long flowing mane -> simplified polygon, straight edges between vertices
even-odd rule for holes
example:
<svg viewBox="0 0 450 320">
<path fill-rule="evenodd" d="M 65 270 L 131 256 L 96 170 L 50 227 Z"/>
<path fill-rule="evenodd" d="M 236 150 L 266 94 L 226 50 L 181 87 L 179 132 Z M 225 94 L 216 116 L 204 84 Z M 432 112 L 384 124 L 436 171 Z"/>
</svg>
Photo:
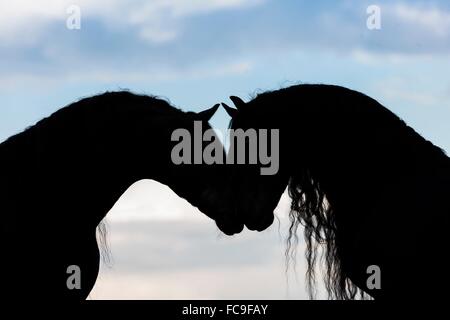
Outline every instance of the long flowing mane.
<svg viewBox="0 0 450 320">
<path fill-rule="evenodd" d="M 358 295 L 362 298 L 367 298 L 366 293 L 355 285 L 343 270 L 342 261 L 342 249 L 339 244 L 339 238 L 338 227 L 336 218 L 342 212 L 337 213 L 335 207 L 323 189 L 320 178 L 308 166 L 297 168 L 295 175 L 291 174 L 288 186 L 288 191 L 291 198 L 290 225 L 287 241 L 286 255 L 287 263 L 295 257 L 295 249 L 298 242 L 297 232 L 300 225 L 304 225 L 304 236 L 306 244 L 306 251 L 307 269 L 306 274 L 308 291 L 311 298 L 315 296 L 316 275 L 315 270 L 319 261 L 325 264 L 324 280 L 329 299 L 355 299 Z M 374 100 L 358 92 L 341 87 L 320 85 L 299 85 L 271 92 L 261 93 L 248 104 L 266 111 L 281 108 L 287 106 L 300 110 L 293 104 L 315 103 L 317 97 L 325 96 L 329 94 L 333 97 L 322 100 L 322 106 L 335 105 L 337 100 L 342 104 L 354 104 L 361 108 L 367 108 L 370 116 L 365 118 L 367 127 L 362 134 L 366 135 L 362 138 L 373 142 L 377 133 L 372 129 L 381 125 L 385 126 L 386 134 L 382 139 L 391 139 L 391 137 L 399 137 L 398 143 L 406 145 L 411 148 L 397 151 L 395 146 L 387 150 L 377 150 L 387 154 L 391 153 L 407 162 L 412 156 L 419 164 L 432 167 L 440 164 L 446 168 L 450 167 L 450 162 L 444 151 L 422 137 L 397 116 Z M 347 110 L 346 117 L 354 117 L 350 121 L 363 121 L 357 112 Z M 328 130 L 316 122 L 317 130 Z M 361 211 L 368 209 L 372 203 L 367 203 Z M 356 145 L 351 150 L 356 153 L 360 151 Z M 297 119 L 301 118 L 298 111 L 292 111 L 297 113 Z M 388 170 L 398 170 L 394 167 Z M 296 149 L 303 147 L 296 145 Z"/>
<path fill-rule="evenodd" d="M 326 194 L 320 189 L 320 185 L 311 175 L 309 171 L 305 168 L 303 175 L 291 177 L 288 187 L 288 193 L 292 200 L 291 205 L 291 210 L 289 214 L 290 222 L 289 232 L 287 240 L 286 256 L 289 264 L 289 257 L 295 258 L 295 253 L 292 253 L 298 243 L 298 237 L 297 232 L 300 224 L 304 226 L 304 237 L 306 244 L 306 252 L 307 268 L 306 275 L 308 291 L 310 298 L 314 298 L 316 293 L 316 278 L 315 271 L 318 258 L 325 263 L 325 268 L 324 280 L 326 290 L 330 299 L 354 299 L 358 293 L 364 298 L 364 292 L 354 285 L 348 277 L 342 272 L 339 252 L 336 243 L 336 222 L 332 207 L 326 200 Z M 322 255 L 318 257 L 320 247 L 322 247 Z"/>
</svg>

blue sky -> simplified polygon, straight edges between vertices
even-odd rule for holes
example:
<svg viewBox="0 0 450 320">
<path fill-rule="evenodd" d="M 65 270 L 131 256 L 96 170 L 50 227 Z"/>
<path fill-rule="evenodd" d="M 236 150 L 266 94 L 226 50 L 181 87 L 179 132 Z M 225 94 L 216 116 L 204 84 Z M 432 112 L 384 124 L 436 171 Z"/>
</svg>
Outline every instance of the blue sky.
<svg viewBox="0 0 450 320">
<path fill-rule="evenodd" d="M 185 110 L 199 111 L 221 101 L 227 101 L 229 95 L 240 95 L 245 101 L 258 92 L 299 83 L 325 83 L 343 85 L 368 94 L 399 115 L 426 138 L 450 152 L 450 2 L 445 0 L 374 1 L 236 0 L 59 0 L 16 0 L 0 2 L 0 141 L 77 99 L 108 90 L 129 89 L 135 92 L 151 94 L 169 98 L 172 103 Z M 201 215 L 186 203 L 175 202 L 173 193 L 158 185 L 129 191 L 119 202 L 112 218 L 113 224 L 148 219 L 150 212 L 159 219 Z M 223 253 L 233 260 L 236 268 L 219 271 L 210 268 L 208 277 L 226 279 L 220 288 L 210 288 L 201 294 L 184 291 L 191 281 L 199 281 L 199 269 L 182 276 L 187 278 L 184 288 L 175 285 L 170 292 L 168 280 L 160 284 L 169 291 L 163 297 L 187 298 L 192 297 L 220 298 L 259 297 L 263 290 L 257 280 L 246 284 L 246 294 L 239 294 L 239 281 L 244 280 L 245 258 L 255 243 L 254 238 L 243 238 L 242 242 L 250 241 L 248 252 Z M 116 268 L 123 271 L 99 281 L 96 297 L 123 297 L 125 290 L 128 297 L 158 297 L 159 290 L 138 291 L 122 287 L 132 275 L 137 283 L 154 283 L 156 274 L 138 276 L 126 272 L 128 261 Z M 257 268 L 273 271 L 272 291 L 283 298 L 284 281 L 278 277 L 282 269 L 282 243 L 266 241 L 278 255 L 279 265 L 265 269 L 264 259 Z M 381 10 L 381 30 L 369 30 L 366 25 L 368 5 L 377 4 Z M 69 30 L 66 26 L 69 5 L 77 5 L 81 10 L 81 30 Z M 133 234 L 115 225 L 122 233 L 112 235 L 114 241 L 122 243 L 122 252 L 132 252 Z M 189 248 L 215 237 L 199 231 L 203 238 L 176 238 L 173 243 L 188 241 L 184 254 L 196 256 Z M 227 127 L 228 118 L 221 109 L 211 123 L 218 128 Z M 209 278 L 203 278 L 204 289 L 211 282 Z M 201 220 L 211 228 L 211 221 Z M 156 201 L 149 194 L 158 194 Z M 144 256 L 141 250 L 135 256 Z"/>
<path fill-rule="evenodd" d="M 318 82 L 344 85 L 367 93 L 400 115 L 420 132 L 446 149 L 450 150 L 450 140 L 446 120 L 450 118 L 450 4 L 446 1 L 328 1 L 212 0 L 207 2 L 191 0 L 119 1 L 35 1 L 20 0 L 0 5 L 0 140 L 5 138 L 64 105 L 82 97 L 104 91 L 125 88 L 135 91 L 167 97 L 176 105 L 187 110 L 199 110 L 226 99 L 231 93 L 247 99 L 256 92 L 302 82 Z M 376 3 L 381 9 L 381 30 L 369 30 L 366 26 L 366 7 Z M 81 30 L 66 29 L 67 8 L 72 3 L 81 8 Z M 225 127 L 228 120 L 222 111 L 214 120 L 214 126 Z"/>
</svg>

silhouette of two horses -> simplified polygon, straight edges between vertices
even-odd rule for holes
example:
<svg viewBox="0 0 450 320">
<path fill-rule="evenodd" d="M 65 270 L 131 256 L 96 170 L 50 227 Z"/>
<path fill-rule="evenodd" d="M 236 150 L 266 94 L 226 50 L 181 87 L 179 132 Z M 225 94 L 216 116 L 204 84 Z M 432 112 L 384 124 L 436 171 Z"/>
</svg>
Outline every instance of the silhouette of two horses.
<svg viewBox="0 0 450 320">
<path fill-rule="evenodd" d="M 314 295 L 314 267 L 318 257 L 318 247 L 322 246 L 326 268 L 325 284 L 330 298 L 353 299 L 358 293 L 366 293 L 377 299 L 413 298 L 445 295 L 449 279 L 437 277 L 438 259 L 448 256 L 446 231 L 449 226 L 450 161 L 443 151 L 424 139 L 394 114 L 369 97 L 342 87 L 321 85 L 300 85 L 259 95 L 247 103 L 233 96 L 236 109 L 223 105 L 232 117 L 231 129 L 278 129 L 280 134 L 280 167 L 275 175 L 260 175 L 260 165 L 175 165 L 171 158 L 173 131 L 182 127 L 193 133 L 195 121 L 202 121 L 204 131 L 210 128 L 208 121 L 219 105 L 200 113 L 184 112 L 157 98 L 122 92 L 107 93 L 82 100 L 62 109 L 23 132 L 0 144 L 0 186 L 2 219 L 1 236 L 3 288 L 13 297 L 39 297 L 47 299 L 85 299 L 93 287 L 97 276 L 100 256 L 96 239 L 96 229 L 115 202 L 130 185 L 139 179 L 153 179 L 165 184 L 215 221 L 220 230 L 228 235 L 240 233 L 245 225 L 248 229 L 261 231 L 273 224 L 273 211 L 287 185 L 292 199 L 291 224 L 286 255 L 297 243 L 297 228 L 302 223 L 305 227 L 310 295 Z M 81 289 L 72 290 L 67 287 L 68 267 L 74 265 L 81 269 Z M 381 272 L 381 289 L 367 287 L 368 266 L 377 266 Z"/>
</svg>

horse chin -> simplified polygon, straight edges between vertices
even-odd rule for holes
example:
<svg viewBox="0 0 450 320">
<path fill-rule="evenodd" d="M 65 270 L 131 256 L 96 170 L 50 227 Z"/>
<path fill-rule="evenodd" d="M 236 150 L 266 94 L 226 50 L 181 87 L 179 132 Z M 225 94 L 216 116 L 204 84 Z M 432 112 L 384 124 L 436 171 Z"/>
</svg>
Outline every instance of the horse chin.
<svg viewBox="0 0 450 320">
<path fill-rule="evenodd" d="M 225 221 L 217 219 L 216 222 L 216 224 L 220 231 L 227 235 L 227 236 L 231 236 L 237 234 L 238 234 L 243 231 L 244 225 L 243 223 L 232 223 Z"/>
<path fill-rule="evenodd" d="M 259 219 L 251 221 L 247 221 L 245 224 L 246 228 L 251 231 L 256 231 L 260 232 L 265 230 L 271 226 L 274 220 L 274 216 L 275 215 L 271 214 L 270 215 L 266 215 L 261 219 Z"/>
</svg>

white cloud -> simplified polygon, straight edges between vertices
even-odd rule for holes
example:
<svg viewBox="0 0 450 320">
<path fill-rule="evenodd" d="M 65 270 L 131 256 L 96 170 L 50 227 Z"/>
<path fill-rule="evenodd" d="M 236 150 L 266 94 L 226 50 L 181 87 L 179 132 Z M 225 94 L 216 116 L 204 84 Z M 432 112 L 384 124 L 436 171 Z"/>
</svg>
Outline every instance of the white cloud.
<svg viewBox="0 0 450 320">
<path fill-rule="evenodd" d="M 184 17 L 194 15 L 229 9 L 238 9 L 260 4 L 264 0 L 163 0 L 141 1 L 103 0 L 90 1 L 86 0 L 61 0 L 57 1 L 49 0 L 34 1 L 30 0 L 17 0 L 8 2 L 3 0 L 0 4 L 0 40 L 11 44 L 15 43 L 24 44 L 37 42 L 39 37 L 51 23 L 59 22 L 63 28 L 66 20 L 69 15 L 65 10 L 72 5 L 78 5 L 81 10 L 81 19 L 90 18 L 97 18 L 104 24 L 114 28 L 122 26 L 134 26 L 138 28 L 142 38 L 157 43 L 172 41 L 177 37 L 179 30 L 178 21 Z"/>
<path fill-rule="evenodd" d="M 210 0 L 206 1 L 202 0 L 193 0 L 189 1 L 183 0 L 174 0 L 172 3 L 173 8 L 173 12 L 175 16 L 182 16 L 195 14 L 202 13 L 207 13 L 227 9 L 232 9 L 239 8 L 248 7 L 261 4 L 265 0 Z"/>
<path fill-rule="evenodd" d="M 414 27 L 425 29 L 434 35 L 440 37 L 445 38 L 450 35 L 450 13 L 439 9 L 435 7 L 428 7 L 409 5 L 411 4 L 400 3 L 387 8 L 387 10 L 392 10 L 393 14 L 397 17 L 399 21 L 410 24 Z"/>
<path fill-rule="evenodd" d="M 133 10 L 131 17 L 133 22 L 144 22 L 146 19 L 151 18 L 161 14 L 167 16 L 174 17 L 178 17 L 209 13 L 216 11 L 249 7 L 261 4 L 265 0 L 207 0 L 209 1 L 201 0 L 154 0 L 142 3 L 139 8 L 139 11 Z"/>
<path fill-rule="evenodd" d="M 64 9 L 64 0 L 59 2 L 48 0 L 36 1 L 18 0 L 16 1 L 4 1 L 0 2 L 0 40 L 4 44 L 19 43 L 23 43 L 27 44 L 36 42 L 38 35 L 43 31 L 42 28 L 50 22 L 56 19 L 64 17 L 65 10 Z"/>
<path fill-rule="evenodd" d="M 187 67 L 183 69 L 172 69 L 168 67 L 162 68 L 162 66 L 151 66 L 147 69 L 135 70 L 115 70 L 111 68 L 92 68 L 91 66 L 80 68 L 71 68 L 60 70 L 56 73 L 41 74 L 22 71 L 4 73 L 0 73 L 0 86 L 2 90 L 17 89 L 17 83 L 33 88 L 52 87 L 69 83 L 91 82 L 100 83 L 137 83 L 141 82 L 152 83 L 166 81 L 176 80 L 181 78 L 186 80 L 193 79 L 207 79 L 246 74 L 252 70 L 253 64 L 249 61 L 234 61 L 236 62 L 209 63 L 198 66 Z"/>
<path fill-rule="evenodd" d="M 299 283 L 293 282 L 288 288 L 282 264 L 269 263 L 251 267 L 243 267 L 238 264 L 231 268 L 202 269 L 183 271 L 181 265 L 179 270 L 170 272 L 164 271 L 160 272 L 126 273 L 107 271 L 102 273 L 89 299 L 116 299 L 121 300 L 134 299 L 138 300 L 157 299 L 265 299 L 307 299 L 303 281 Z"/>
<path fill-rule="evenodd" d="M 178 23 L 183 17 L 209 13 L 222 10 L 233 9 L 238 9 L 261 4 L 264 0 L 210 0 L 206 1 L 202 0 L 154 0 L 145 2 L 137 6 L 126 8 L 122 7 L 122 14 L 121 19 L 126 19 L 130 25 L 135 25 L 139 27 L 141 37 L 154 43 L 165 43 L 175 40 L 178 36 L 181 28 Z"/>
<path fill-rule="evenodd" d="M 368 50 L 358 48 L 351 51 L 350 56 L 358 62 L 369 65 L 386 65 L 387 63 L 392 64 L 398 64 L 396 65 L 405 64 L 416 63 L 419 61 L 426 63 L 436 60 L 436 56 L 431 53 L 414 53 L 392 52 L 378 52 L 374 51 L 372 52 Z"/>
<path fill-rule="evenodd" d="M 413 83 L 407 81 L 403 78 L 390 77 L 378 82 L 374 87 L 374 91 L 377 92 L 382 99 L 390 104 L 397 104 L 428 107 L 439 106 L 445 101 L 445 92 L 431 92 L 428 90 L 421 90 L 416 88 Z"/>
<path fill-rule="evenodd" d="M 166 43 L 176 39 L 178 35 L 176 31 L 174 30 L 165 30 L 161 28 L 158 26 L 149 26 L 142 28 L 139 34 L 141 38 L 149 41 L 155 43 Z"/>
</svg>

